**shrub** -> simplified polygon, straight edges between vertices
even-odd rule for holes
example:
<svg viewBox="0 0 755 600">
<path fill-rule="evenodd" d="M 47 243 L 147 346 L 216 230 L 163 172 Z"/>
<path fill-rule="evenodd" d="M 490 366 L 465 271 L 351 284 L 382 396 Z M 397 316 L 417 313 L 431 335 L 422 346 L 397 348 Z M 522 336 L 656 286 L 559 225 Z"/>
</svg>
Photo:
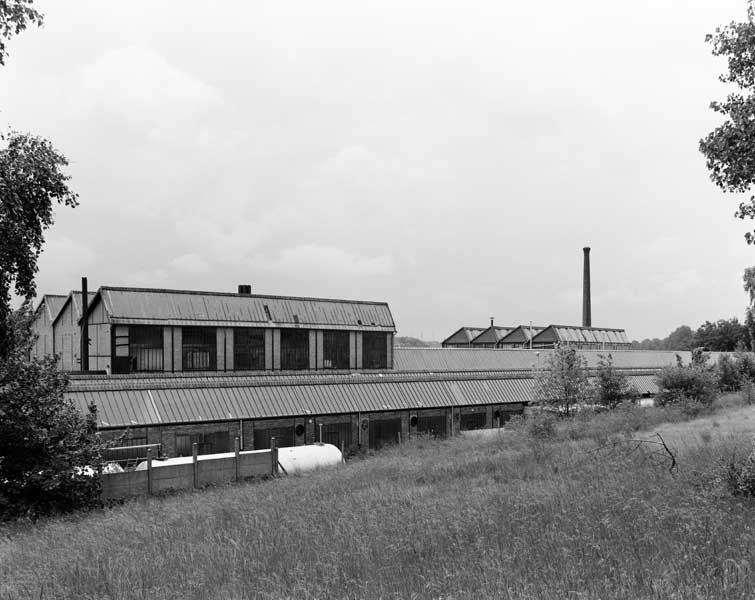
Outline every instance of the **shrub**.
<svg viewBox="0 0 755 600">
<path fill-rule="evenodd" d="M 739 390 L 742 380 L 742 374 L 739 368 L 739 363 L 726 354 L 721 354 L 716 364 L 715 368 L 718 381 L 718 386 L 721 391 L 728 392 Z"/>
<path fill-rule="evenodd" d="M 630 385 L 626 377 L 615 369 L 611 353 L 606 356 L 601 354 L 599 357 L 595 382 L 595 402 L 608 408 L 614 408 L 624 401 L 633 398 L 638 393 Z"/>
<path fill-rule="evenodd" d="M 727 491 L 733 495 L 738 496 L 755 497 L 755 450 L 744 458 L 739 458 L 734 455 L 723 461 L 721 467 L 723 472 L 721 478 Z"/>
<path fill-rule="evenodd" d="M 742 353 L 737 356 L 736 363 L 741 379 L 748 379 L 752 381 L 755 380 L 755 354 L 751 353 Z"/>
<path fill-rule="evenodd" d="M 545 369 L 538 374 L 535 384 L 536 397 L 538 401 L 555 409 L 561 414 L 568 416 L 575 410 L 576 406 L 588 400 L 592 395 L 592 390 L 588 378 L 586 359 L 572 348 L 566 347 L 558 347 L 547 359 Z"/>
<path fill-rule="evenodd" d="M 655 400 L 657 406 L 674 405 L 689 405 L 692 410 L 695 404 L 699 404 L 705 408 L 709 407 L 716 398 L 718 393 L 718 387 L 716 378 L 712 370 L 703 366 L 693 364 L 689 366 L 676 365 L 664 367 L 656 378 L 656 383 L 659 390 Z"/>
<path fill-rule="evenodd" d="M 555 438 L 556 434 L 556 427 L 557 417 L 550 411 L 543 410 L 533 413 L 526 418 L 525 423 L 526 432 L 530 438 L 542 440 Z"/>
<path fill-rule="evenodd" d="M 755 385 L 751 379 L 746 378 L 742 381 L 741 388 L 741 394 L 742 400 L 746 406 L 752 405 L 755 401 Z"/>
</svg>

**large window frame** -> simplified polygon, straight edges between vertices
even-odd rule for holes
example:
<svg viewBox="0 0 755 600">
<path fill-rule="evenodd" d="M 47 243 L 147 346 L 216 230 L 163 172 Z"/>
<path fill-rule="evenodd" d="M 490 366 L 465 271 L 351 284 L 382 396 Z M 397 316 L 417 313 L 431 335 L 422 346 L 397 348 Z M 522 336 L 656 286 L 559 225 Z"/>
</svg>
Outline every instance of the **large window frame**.
<svg viewBox="0 0 755 600">
<path fill-rule="evenodd" d="M 212 327 L 182 327 L 182 371 L 213 371 L 217 370 L 217 337 L 216 328 Z"/>
<path fill-rule="evenodd" d="M 233 336 L 233 369 L 241 371 L 252 370 L 265 370 L 265 330 L 261 328 L 235 328 Z"/>
<path fill-rule="evenodd" d="M 388 359 L 387 354 L 388 346 L 386 332 L 363 332 L 362 337 L 362 369 L 387 369 Z"/>
<path fill-rule="evenodd" d="M 146 325 L 130 325 L 128 333 L 129 363 L 131 372 L 156 372 L 164 370 L 164 343 L 162 326 Z"/>
<path fill-rule="evenodd" d="M 281 370 L 304 370 L 309 369 L 309 330 L 304 329 L 290 328 L 290 329 L 280 329 L 280 366 Z"/>
<path fill-rule="evenodd" d="M 350 366 L 350 333 L 347 331 L 336 331 L 327 330 L 323 332 L 323 369 L 349 370 Z"/>
</svg>

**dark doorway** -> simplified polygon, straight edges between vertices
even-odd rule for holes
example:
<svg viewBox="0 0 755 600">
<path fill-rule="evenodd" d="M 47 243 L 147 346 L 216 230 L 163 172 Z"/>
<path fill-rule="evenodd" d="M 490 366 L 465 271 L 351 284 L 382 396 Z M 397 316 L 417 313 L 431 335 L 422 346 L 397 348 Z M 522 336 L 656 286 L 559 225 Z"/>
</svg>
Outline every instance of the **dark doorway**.
<svg viewBox="0 0 755 600">
<path fill-rule="evenodd" d="M 445 415 L 437 415 L 435 416 L 418 416 L 417 421 L 417 432 L 420 434 L 428 435 L 432 437 L 445 438 L 447 434 L 447 420 Z"/>
<path fill-rule="evenodd" d="M 277 427 L 254 429 L 254 450 L 270 449 L 270 441 L 272 437 L 276 437 L 276 447 L 290 447 L 294 446 L 294 440 L 295 434 L 293 425 L 286 427 Z"/>
</svg>

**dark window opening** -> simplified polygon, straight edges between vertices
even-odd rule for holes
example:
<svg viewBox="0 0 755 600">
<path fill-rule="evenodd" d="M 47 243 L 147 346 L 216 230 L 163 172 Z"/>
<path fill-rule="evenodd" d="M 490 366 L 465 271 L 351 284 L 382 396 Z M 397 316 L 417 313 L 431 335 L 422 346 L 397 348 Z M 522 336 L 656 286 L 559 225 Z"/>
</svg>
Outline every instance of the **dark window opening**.
<svg viewBox="0 0 755 600">
<path fill-rule="evenodd" d="M 131 371 L 162 371 L 164 358 L 163 343 L 163 328 L 159 326 L 130 326 L 128 342 L 129 346 L 129 358 Z"/>
<path fill-rule="evenodd" d="M 445 415 L 439 415 L 435 416 L 419 416 L 417 419 L 417 433 L 424 434 L 433 437 L 445 438 L 447 429 L 447 420 Z"/>
<path fill-rule="evenodd" d="M 282 329 L 280 337 L 281 341 L 281 370 L 303 370 L 309 368 L 309 331 L 300 329 Z"/>
<path fill-rule="evenodd" d="M 184 327 L 182 331 L 182 368 L 186 371 L 212 371 L 217 369 L 217 342 L 216 329 L 208 327 Z"/>
<path fill-rule="evenodd" d="M 387 369 L 387 334 L 380 332 L 364 332 L 362 345 L 363 349 L 362 365 L 364 369 Z"/>
<path fill-rule="evenodd" d="M 276 447 L 290 447 L 294 446 L 294 436 L 295 434 L 293 425 L 288 427 L 283 427 L 259 429 L 255 428 L 253 433 L 254 439 L 254 450 L 270 449 L 271 438 L 275 436 L 276 442 Z"/>
<path fill-rule="evenodd" d="M 103 453 L 104 460 L 111 462 L 117 462 L 123 466 L 137 461 L 146 459 L 148 454 L 147 437 L 133 437 L 133 438 L 121 440 L 115 448 L 105 449 Z M 156 458 L 156 450 L 153 446 L 152 451 L 152 457 Z"/>
<path fill-rule="evenodd" d="M 369 448 L 378 449 L 385 445 L 398 443 L 401 430 L 401 418 L 395 418 L 393 419 L 388 419 L 370 420 L 369 425 Z"/>
<path fill-rule="evenodd" d="M 328 369 L 348 369 L 350 360 L 349 350 L 350 344 L 350 336 L 348 331 L 325 331 L 323 334 L 323 368 Z"/>
<path fill-rule="evenodd" d="M 322 424 L 321 428 L 322 434 L 322 443 L 332 444 L 340 449 L 348 450 L 351 445 L 351 432 L 352 428 L 350 422 L 343 422 L 341 423 L 336 423 Z M 319 423 L 316 435 L 319 442 Z"/>
<path fill-rule="evenodd" d="M 486 428 L 486 412 L 476 412 L 474 413 L 461 414 L 460 419 L 460 430 L 473 430 Z"/>
<path fill-rule="evenodd" d="M 197 442 L 197 453 L 200 455 L 230 452 L 229 432 L 221 430 L 215 432 L 191 434 L 176 434 L 176 456 L 193 456 L 193 444 Z"/>
<path fill-rule="evenodd" d="M 263 329 L 243 328 L 238 328 L 234 330 L 234 370 L 263 370 L 265 367 L 265 337 Z"/>
</svg>

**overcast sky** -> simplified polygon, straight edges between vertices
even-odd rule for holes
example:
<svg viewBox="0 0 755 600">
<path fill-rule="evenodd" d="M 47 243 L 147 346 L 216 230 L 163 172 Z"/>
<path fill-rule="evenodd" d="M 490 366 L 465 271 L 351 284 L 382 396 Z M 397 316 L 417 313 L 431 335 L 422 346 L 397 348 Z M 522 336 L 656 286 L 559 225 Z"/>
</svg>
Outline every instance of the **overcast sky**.
<svg viewBox="0 0 755 600">
<path fill-rule="evenodd" d="M 703 38 L 718 25 L 745 18 L 746 0 L 572 0 L 461 2 L 376 1 L 122 2 L 36 1 L 46 16 L 45 28 L 26 31 L 9 44 L 10 58 L 0 72 L 0 124 L 46 136 L 71 160 L 72 187 L 81 195 L 78 209 L 58 208 L 39 266 L 38 293 L 67 293 L 86 274 L 91 284 L 234 291 L 241 282 L 261 293 L 388 301 L 400 334 L 441 340 L 462 325 L 537 323 L 580 324 L 583 245 L 592 246 L 593 326 L 624 327 L 630 338 L 663 337 L 679 325 L 743 315 L 747 300 L 741 274 L 755 259 L 742 237 L 749 224 L 732 218 L 739 199 L 722 193 L 710 182 L 697 141 L 721 120 L 707 106 L 728 91 L 716 78 L 726 65 L 713 57 Z"/>
</svg>

